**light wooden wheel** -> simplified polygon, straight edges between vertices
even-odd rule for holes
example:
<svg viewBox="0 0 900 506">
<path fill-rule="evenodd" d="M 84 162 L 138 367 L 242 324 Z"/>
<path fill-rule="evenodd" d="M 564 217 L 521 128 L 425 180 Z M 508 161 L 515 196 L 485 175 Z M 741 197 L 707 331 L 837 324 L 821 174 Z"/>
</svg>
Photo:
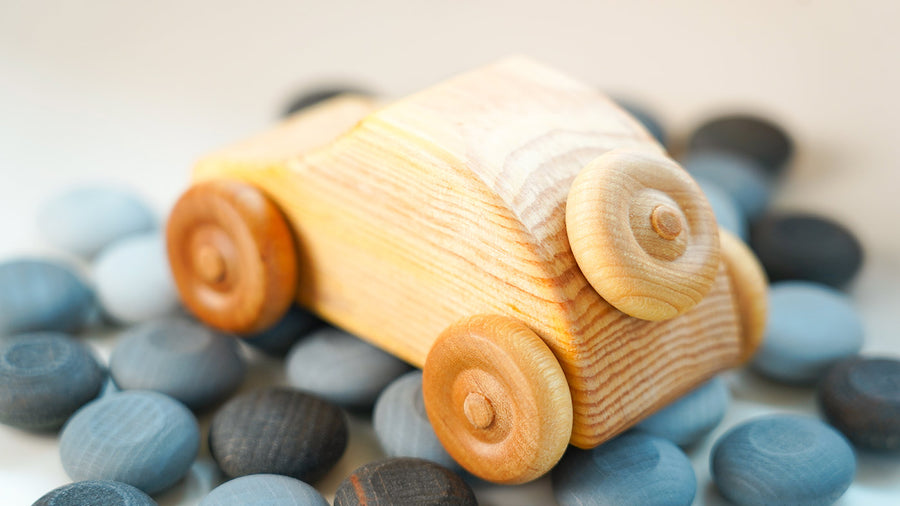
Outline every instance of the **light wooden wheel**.
<svg viewBox="0 0 900 506">
<path fill-rule="evenodd" d="M 253 333 L 273 325 L 289 308 L 297 289 L 297 256 L 291 231 L 280 211 L 261 191 L 251 185 L 234 181 L 219 180 L 197 184 L 184 193 L 174 207 L 167 223 L 167 250 L 174 278 L 184 304 L 199 318 L 210 325 L 229 332 Z"/>
<path fill-rule="evenodd" d="M 443 332 L 428 354 L 423 373 L 423 391 L 426 410 L 436 433 L 448 453 L 467 470 L 479 477 L 496 483 L 522 483 L 537 478 L 552 468 L 564 453 L 571 435 L 573 416 L 572 402 L 567 382 L 561 367 L 550 350 L 534 332 L 517 320 L 503 316 L 487 315 L 464 319 Z"/>
<path fill-rule="evenodd" d="M 599 157 L 583 168 L 574 181 L 567 200 L 566 219 L 567 233 L 572 251 L 581 270 L 591 285 L 607 302 L 628 315 L 647 320 L 665 320 L 686 312 L 703 299 L 712 286 L 719 262 L 718 230 L 711 208 L 696 183 L 673 161 L 659 154 L 633 150 L 614 150 Z"/>
<path fill-rule="evenodd" d="M 748 246 L 740 239 L 724 229 L 720 229 L 720 238 L 723 258 L 731 283 L 739 314 L 743 344 L 741 358 L 741 362 L 745 362 L 750 359 L 758 348 L 762 341 L 765 329 L 767 316 L 767 297 L 768 281 L 763 267 Z"/>
</svg>

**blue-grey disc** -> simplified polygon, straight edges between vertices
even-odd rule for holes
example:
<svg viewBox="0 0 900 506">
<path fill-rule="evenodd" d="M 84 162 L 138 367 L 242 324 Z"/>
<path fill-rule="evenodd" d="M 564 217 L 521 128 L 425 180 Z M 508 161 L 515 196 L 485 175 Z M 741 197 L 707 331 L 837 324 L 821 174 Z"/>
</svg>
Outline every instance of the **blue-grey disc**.
<svg viewBox="0 0 900 506">
<path fill-rule="evenodd" d="M 776 176 L 783 172 L 793 153 L 793 141 L 783 128 L 770 120 L 753 114 L 738 113 L 719 116 L 709 119 L 692 132 L 688 140 L 688 150 L 692 152 L 712 149 L 733 152 L 752 159 L 772 175 Z"/>
<path fill-rule="evenodd" d="M 720 151 L 703 151 L 690 154 L 683 162 L 683 166 L 693 177 L 706 180 L 714 183 L 730 194 L 748 220 L 752 221 L 761 215 L 765 210 L 771 198 L 771 182 L 764 169 L 751 159 L 736 153 Z"/>
<path fill-rule="evenodd" d="M 105 396 L 84 406 L 72 416 L 63 428 L 60 440 L 60 453 L 63 467 L 73 480 L 113 480 L 130 484 L 151 495 L 169 488 L 185 475 L 196 457 L 199 447 L 199 430 L 196 419 L 184 405 L 166 395 L 150 391 L 129 391 Z"/>
<path fill-rule="evenodd" d="M 844 358 L 857 354 L 862 347 L 864 331 L 861 319 L 850 298 L 841 292 L 825 285 L 803 281 L 784 281 L 775 283 L 770 286 L 768 303 L 769 313 L 763 341 L 752 362 L 753 369 L 772 379 L 790 383 L 811 384 L 818 380 L 832 364 Z"/>
<path fill-rule="evenodd" d="M 277 356 L 284 356 L 298 339 L 307 335 L 315 328 L 322 325 L 322 321 L 307 309 L 294 305 L 275 326 L 263 332 L 243 337 L 245 343 L 257 348 L 270 355 Z"/>
<path fill-rule="evenodd" d="M 129 235 L 150 231 L 156 227 L 156 220 L 151 210 L 136 195 L 121 189 L 103 186 L 90 186 L 73 189 L 61 194 L 46 202 L 38 214 L 37 224 L 40 232 L 47 241 L 59 248 L 82 257 L 91 257 L 110 244 Z"/>
<path fill-rule="evenodd" d="M 646 109 L 630 101 L 622 99 L 615 98 L 616 103 L 624 109 L 642 124 L 649 132 L 662 146 L 666 146 L 667 137 L 664 129 L 658 119 Z"/>
<path fill-rule="evenodd" d="M 134 326 L 123 332 L 110 357 L 110 373 L 117 386 L 123 390 L 154 390 L 167 394 L 195 410 L 206 408 L 224 399 L 237 389 L 245 376 L 245 366 L 236 337 L 221 334 L 201 324 L 182 317 L 173 317 L 148 322 Z"/>
<path fill-rule="evenodd" d="M 741 424 L 724 434 L 714 445 L 710 462 L 712 477 L 719 491 L 729 500 L 740 505 L 763 505 L 780 504 L 803 505 L 825 505 L 834 503 L 849 487 L 855 474 L 856 462 L 852 448 L 843 436 L 831 427 L 813 418 L 790 415 L 774 415 L 753 419 Z"/>
<path fill-rule="evenodd" d="M 233 479 L 217 487 L 201 500 L 200 506 L 329 506 L 324 497 L 309 484 L 291 477 L 272 474 L 254 474 Z"/>
<path fill-rule="evenodd" d="M 437 437 L 425 411 L 422 389 L 422 371 L 416 370 L 407 373 L 395 380 L 382 391 L 374 406 L 373 421 L 374 430 L 383 450 L 389 457 L 414 457 L 433 461 L 452 470 L 462 469 L 445 450 Z"/>
<path fill-rule="evenodd" d="M 287 373 L 290 384 L 297 388 L 311 392 L 329 401 L 347 408 L 362 409 L 371 407 L 382 390 L 394 379 L 410 370 L 410 366 L 397 358 L 342 330 L 332 327 L 324 327 L 315 331 L 292 347 L 287 358 Z"/>
<path fill-rule="evenodd" d="M 690 505 L 695 497 L 697 485 L 695 474 L 688 458 L 678 447 L 668 440 L 634 430 L 590 450 L 581 450 L 571 446 L 552 472 L 553 492 L 560 506 L 615 506 Z"/>
<path fill-rule="evenodd" d="M 156 506 L 157 502 L 140 490 L 130 485 L 120 482 L 104 480 L 89 480 L 76 482 L 59 487 L 49 492 L 36 501 L 32 506 Z"/>
<path fill-rule="evenodd" d="M 858 356 L 846 359 L 831 367 L 818 385 L 820 406 L 828 422 L 842 433 L 857 446 L 877 451 L 900 452 L 900 361 L 895 358 Z"/>
<path fill-rule="evenodd" d="M 106 373 L 87 346 L 64 334 L 49 332 L 16 335 L 0 340 L 0 423 L 31 430 L 56 430 L 80 407 L 98 396 L 106 379 Z"/>
<path fill-rule="evenodd" d="M 40 259 L 23 258 L 0 262 L 0 336 L 43 330 L 66 332 L 76 332 L 82 329 L 96 317 L 97 305 L 94 293 L 72 269 L 60 263 Z"/>
<path fill-rule="evenodd" d="M 98 297 L 105 313 L 118 323 L 137 323 L 172 314 L 178 307 L 178 296 L 169 266 L 164 238 L 156 232 L 147 234 L 133 235 L 114 243 L 104 250 L 95 260 L 93 273 Z"/>
<path fill-rule="evenodd" d="M 712 431 L 723 419 L 729 403 L 730 396 L 726 382 L 719 377 L 714 378 L 665 407 L 653 415 L 638 424 L 637 428 L 643 431 L 669 440 L 680 446 L 685 446 L 695 443 Z"/>
<path fill-rule="evenodd" d="M 834 220 L 825 216 L 804 212 L 770 213 L 756 221 L 752 227 L 750 244 L 771 281 L 792 280 L 804 280 L 826 284 L 836 288 L 843 288 L 854 279 L 862 266 L 865 254 L 861 243 L 852 231 Z"/>
<path fill-rule="evenodd" d="M 730 194 L 715 183 L 702 178 L 695 178 L 705 195 L 712 209 L 718 225 L 732 233 L 741 239 L 746 243 L 749 239 L 749 227 L 748 222 L 741 209 Z"/>
</svg>

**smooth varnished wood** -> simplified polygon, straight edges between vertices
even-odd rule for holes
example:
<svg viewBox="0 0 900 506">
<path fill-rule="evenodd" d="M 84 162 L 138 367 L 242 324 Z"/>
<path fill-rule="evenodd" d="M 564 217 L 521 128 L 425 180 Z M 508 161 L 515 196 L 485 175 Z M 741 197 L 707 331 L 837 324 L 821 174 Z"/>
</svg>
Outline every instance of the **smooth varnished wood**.
<svg viewBox="0 0 900 506">
<path fill-rule="evenodd" d="M 724 229 L 719 229 L 722 259 L 728 273 L 739 316 L 743 344 L 741 361 L 745 362 L 751 358 L 763 340 L 768 312 L 768 281 L 762 265 L 747 245 L 738 237 Z"/>
<path fill-rule="evenodd" d="M 481 315 L 465 319 L 450 327 L 442 334 L 429 353 L 423 373 L 423 391 L 426 410 L 438 437 L 451 456 L 464 467 L 478 476 L 499 483 L 522 483 L 541 476 L 556 464 L 567 447 L 572 427 L 572 404 L 565 375 L 552 353 L 537 335 L 521 322 L 508 317 L 493 315 Z"/>
<path fill-rule="evenodd" d="M 219 180 L 195 185 L 184 194 L 174 206 L 167 227 L 167 246 L 170 265 L 184 304 L 196 315 L 210 325 L 229 332 L 252 333 L 274 325 L 290 307 L 297 288 L 297 256 L 291 231 L 279 209 L 257 188 L 237 181 Z"/>
<path fill-rule="evenodd" d="M 420 368 L 437 336 L 453 323 L 476 314 L 499 314 L 520 320 L 544 341 L 561 365 L 568 382 L 574 411 L 571 443 L 586 448 L 598 445 L 738 361 L 742 347 L 732 290 L 722 265 L 705 299 L 683 315 L 664 321 L 637 320 L 615 309 L 589 285 L 569 247 L 565 221 L 566 199 L 575 176 L 596 158 L 613 149 L 626 148 L 662 154 L 663 150 L 633 118 L 595 89 L 524 58 L 514 58 L 470 72 L 382 108 L 370 100 L 345 96 L 320 104 L 261 135 L 203 158 L 194 169 L 196 183 L 233 177 L 260 188 L 287 215 L 298 245 L 300 280 L 296 301 L 328 320 Z"/>
<path fill-rule="evenodd" d="M 590 162 L 577 176 L 568 195 L 566 211 L 566 225 L 570 246 L 582 273 L 604 299 L 621 311 L 634 317 L 653 321 L 670 319 L 689 310 L 702 300 L 712 287 L 719 261 L 718 235 L 714 216 L 699 187 L 676 163 L 654 151 L 621 149 L 611 151 Z"/>
</svg>

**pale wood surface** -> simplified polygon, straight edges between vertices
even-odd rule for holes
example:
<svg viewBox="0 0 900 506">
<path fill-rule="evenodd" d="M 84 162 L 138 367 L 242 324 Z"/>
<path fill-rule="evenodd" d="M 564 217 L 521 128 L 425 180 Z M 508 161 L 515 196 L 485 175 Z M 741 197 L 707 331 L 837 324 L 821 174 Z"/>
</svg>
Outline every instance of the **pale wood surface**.
<svg viewBox="0 0 900 506">
<path fill-rule="evenodd" d="M 726 278 L 718 280 L 702 303 L 681 317 L 659 323 L 637 320 L 614 309 L 589 286 L 569 249 L 565 226 L 565 200 L 575 175 L 591 160 L 615 147 L 661 150 L 638 124 L 597 91 L 530 61 L 518 57 L 465 74 L 371 114 L 334 142 L 300 156 L 288 156 L 280 149 L 265 157 L 265 141 L 243 146 L 244 156 L 232 148 L 198 163 L 195 179 L 239 178 L 261 188 L 288 215 L 297 238 L 300 261 L 299 302 L 337 324 L 420 367 L 436 337 L 451 323 L 475 314 L 498 314 L 518 318 L 535 331 L 553 351 L 568 378 L 575 412 L 572 443 L 584 447 L 597 445 L 737 360 L 740 348 L 736 314 Z"/>
<path fill-rule="evenodd" d="M 423 373 L 423 394 L 429 419 L 444 447 L 458 463 L 477 476 L 499 483 L 523 483 L 543 475 L 559 461 L 568 445 L 572 428 L 572 403 L 565 375 L 551 351 L 533 331 L 516 319 L 494 315 L 477 315 L 458 322 L 441 334 L 428 356 Z"/>
</svg>

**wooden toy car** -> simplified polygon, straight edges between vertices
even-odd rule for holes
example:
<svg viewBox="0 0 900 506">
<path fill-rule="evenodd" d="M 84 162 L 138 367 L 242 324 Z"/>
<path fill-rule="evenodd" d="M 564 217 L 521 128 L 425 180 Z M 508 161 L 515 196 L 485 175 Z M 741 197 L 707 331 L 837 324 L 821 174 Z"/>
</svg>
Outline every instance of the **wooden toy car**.
<svg viewBox="0 0 900 506">
<path fill-rule="evenodd" d="M 423 387 L 427 414 L 447 451 L 471 473 L 494 482 L 519 483 L 541 476 L 556 463 L 569 443 L 589 449 L 621 432 L 721 370 L 743 362 L 758 345 L 765 320 L 765 277 L 754 257 L 738 239 L 719 233 L 710 208 L 698 187 L 635 120 L 596 90 L 521 57 L 476 70 L 386 106 L 360 96 L 341 96 L 299 113 L 271 130 L 207 156 L 194 168 L 194 184 L 175 205 L 167 226 L 168 252 L 177 285 L 186 306 L 208 324 L 234 333 L 255 333 L 275 323 L 293 301 L 424 370 Z"/>
</svg>

